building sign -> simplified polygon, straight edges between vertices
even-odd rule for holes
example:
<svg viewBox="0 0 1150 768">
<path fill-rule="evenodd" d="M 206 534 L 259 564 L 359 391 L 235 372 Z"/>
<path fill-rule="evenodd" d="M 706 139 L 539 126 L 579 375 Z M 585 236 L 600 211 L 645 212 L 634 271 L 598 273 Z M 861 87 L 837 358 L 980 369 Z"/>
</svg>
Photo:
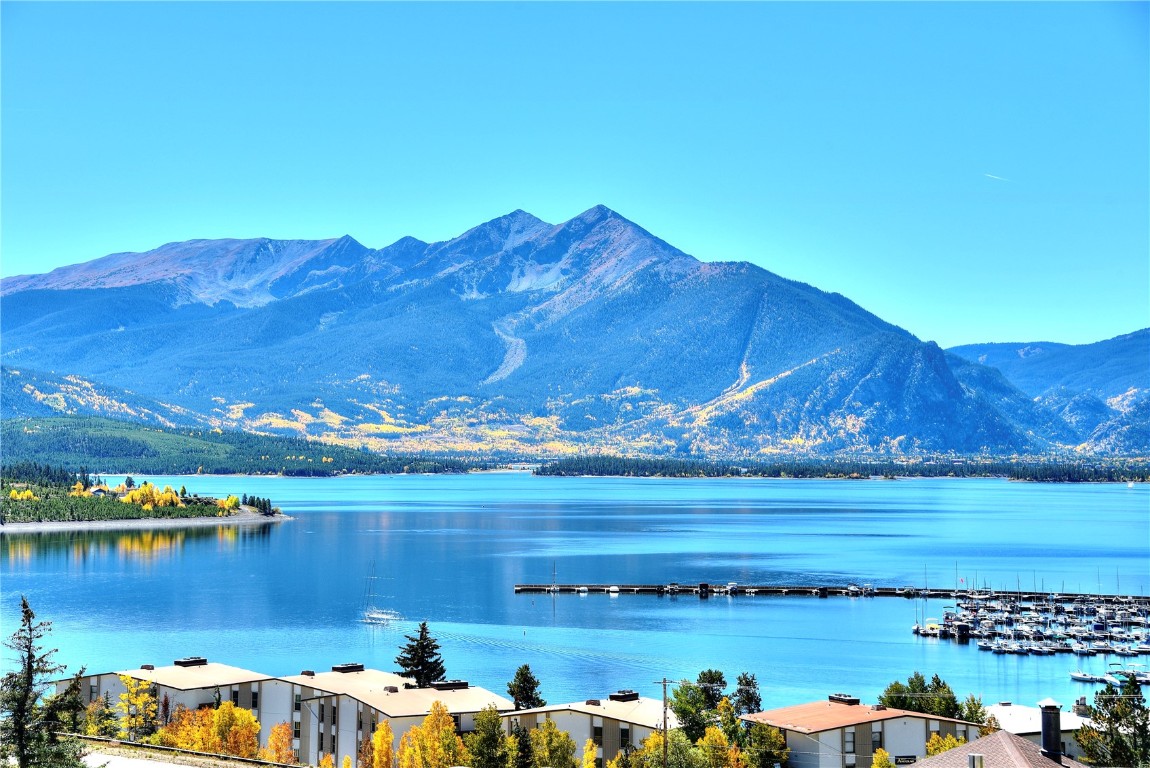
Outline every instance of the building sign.
<svg viewBox="0 0 1150 768">
<path fill-rule="evenodd" d="M 916 763 L 918 757 L 914 755 L 909 755 L 907 756 L 895 756 L 894 761 L 894 765 L 908 765 Z"/>
</svg>

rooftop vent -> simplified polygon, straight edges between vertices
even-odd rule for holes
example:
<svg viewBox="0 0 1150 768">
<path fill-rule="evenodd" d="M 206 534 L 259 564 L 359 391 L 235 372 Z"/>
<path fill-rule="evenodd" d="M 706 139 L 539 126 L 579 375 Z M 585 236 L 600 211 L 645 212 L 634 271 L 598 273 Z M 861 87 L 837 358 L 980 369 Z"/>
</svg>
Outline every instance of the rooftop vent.
<svg viewBox="0 0 1150 768">
<path fill-rule="evenodd" d="M 831 702 L 849 705 L 857 705 L 861 702 L 857 697 L 853 697 L 848 694 L 842 693 L 836 693 L 829 695 L 828 700 Z"/>
<path fill-rule="evenodd" d="M 598 699 L 589 699 L 585 701 L 585 705 L 592 706 L 601 706 L 601 701 Z"/>
<path fill-rule="evenodd" d="M 314 677 L 316 673 L 312 670 L 302 670 L 300 674 L 303 676 Z"/>
<path fill-rule="evenodd" d="M 154 665 L 150 664 L 144 664 L 140 666 L 142 670 L 147 670 L 152 671 L 155 669 Z"/>
<path fill-rule="evenodd" d="M 442 691 L 449 690 L 456 690 L 467 689 L 469 685 L 468 681 L 462 680 L 446 680 L 442 681 L 432 682 L 431 687 L 436 690 Z"/>
<path fill-rule="evenodd" d="M 396 686 L 385 686 L 384 689 L 386 693 L 398 693 L 400 689 Z"/>
<path fill-rule="evenodd" d="M 625 689 L 609 695 L 609 700 L 614 701 L 625 702 L 630 701 L 637 701 L 639 697 L 638 693 L 632 690 Z"/>
<path fill-rule="evenodd" d="M 188 658 L 178 659 L 173 662 L 175 666 L 184 667 L 202 666 L 207 664 L 207 659 L 203 657 L 186 657 Z"/>
<path fill-rule="evenodd" d="M 332 666 L 331 670 L 334 672 L 343 673 L 361 672 L 364 671 L 364 665 L 361 663 L 346 663 Z"/>
<path fill-rule="evenodd" d="M 873 705 L 869 708 L 873 711 L 886 711 L 886 706 L 882 704 L 877 704 Z"/>
<path fill-rule="evenodd" d="M 1013 702 L 1007 701 L 1001 701 L 1000 703 L 999 701 L 999 706 L 1006 707 L 1011 706 Z"/>
</svg>

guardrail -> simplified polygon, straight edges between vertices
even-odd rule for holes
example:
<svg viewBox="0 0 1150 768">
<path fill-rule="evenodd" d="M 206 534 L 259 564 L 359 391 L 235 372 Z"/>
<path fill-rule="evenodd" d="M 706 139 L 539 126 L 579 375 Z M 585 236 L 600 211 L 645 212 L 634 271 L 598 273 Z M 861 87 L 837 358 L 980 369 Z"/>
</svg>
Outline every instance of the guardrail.
<svg viewBox="0 0 1150 768">
<path fill-rule="evenodd" d="M 72 737 L 82 741 L 104 743 L 110 746 L 121 747 L 138 750 L 206 758 L 216 760 L 240 763 L 268 768 L 301 768 L 299 763 L 288 764 L 216 753 L 209 753 L 173 747 L 146 744 L 118 739 L 80 734 L 66 733 L 59 733 L 56 735 Z"/>
</svg>

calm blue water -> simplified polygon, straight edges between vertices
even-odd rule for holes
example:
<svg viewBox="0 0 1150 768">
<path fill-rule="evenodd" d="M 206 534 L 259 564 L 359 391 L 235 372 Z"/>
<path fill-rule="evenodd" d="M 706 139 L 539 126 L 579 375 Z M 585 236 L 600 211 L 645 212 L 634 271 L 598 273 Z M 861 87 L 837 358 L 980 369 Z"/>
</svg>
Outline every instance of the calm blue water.
<svg viewBox="0 0 1150 768">
<path fill-rule="evenodd" d="M 757 674 L 767 708 L 797 703 L 842 690 L 872 701 L 889 682 L 917 671 L 940 674 L 959 694 L 1031 704 L 1050 695 L 1066 704 L 1095 689 L 1068 680 L 1072 667 L 1105 671 L 1109 658 L 999 656 L 910 634 L 922 601 L 887 598 L 754 597 L 515 595 L 514 583 L 601 583 L 773 583 L 962 586 L 1144 594 L 1150 587 L 1150 486 L 1047 485 L 988 480 L 916 480 L 882 481 L 579 479 L 493 473 L 462 476 L 388 476 L 305 479 L 266 477 L 148 478 L 206 494 L 246 493 L 270 497 L 295 519 L 265 527 L 5 536 L 1 547 L 0 633 L 11 633 L 22 593 L 40 617 L 54 621 L 51 643 L 71 670 L 110 671 L 192 655 L 277 675 L 353 661 L 390 670 L 403 636 L 425 619 L 441 644 L 449 675 L 502 692 L 519 664 L 529 662 L 550 702 L 584 699 L 626 687 L 657 696 L 660 678 L 693 678 L 703 667 Z M 384 629 L 358 622 L 370 591 L 376 604 L 403 617 Z M 947 601 L 935 600 L 926 613 L 938 617 Z"/>
</svg>

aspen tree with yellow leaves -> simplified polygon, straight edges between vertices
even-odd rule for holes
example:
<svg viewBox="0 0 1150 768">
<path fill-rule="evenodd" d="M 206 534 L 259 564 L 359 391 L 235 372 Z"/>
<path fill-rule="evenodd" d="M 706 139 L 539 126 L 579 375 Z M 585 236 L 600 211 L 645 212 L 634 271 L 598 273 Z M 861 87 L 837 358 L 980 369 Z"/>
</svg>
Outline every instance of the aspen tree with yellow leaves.
<svg viewBox="0 0 1150 768">
<path fill-rule="evenodd" d="M 372 762 L 370 768 L 393 768 L 394 760 L 394 736 L 389 721 L 385 719 L 379 723 L 371 737 L 372 749 Z"/>
<path fill-rule="evenodd" d="M 582 764 L 581 768 L 595 768 L 596 764 L 597 748 L 593 740 L 589 738 L 585 741 L 582 757 Z"/>
<path fill-rule="evenodd" d="M 731 745 L 723 731 L 716 726 L 707 726 L 703 737 L 696 742 L 704 768 L 732 768 L 731 762 Z"/>
<path fill-rule="evenodd" d="M 225 701 L 218 708 L 190 710 L 182 706 L 177 707 L 168 725 L 158 732 L 159 744 L 186 750 L 223 754 L 246 758 L 255 758 L 260 754 L 259 743 L 260 725 L 250 710 L 237 707 L 229 701 Z M 291 750 L 291 731 L 288 725 L 287 736 L 287 747 L 286 756 L 294 761 L 294 754 Z M 268 749 L 277 735 L 273 727 Z"/>
<path fill-rule="evenodd" d="M 292 728 L 289 722 L 285 721 L 279 723 L 272 727 L 269 734 L 268 745 L 261 753 L 261 759 L 271 762 L 287 764 L 294 764 L 296 760 L 292 744 Z"/>
<path fill-rule="evenodd" d="M 397 756 L 399 768 L 445 768 L 470 764 L 470 757 L 464 743 L 455 731 L 455 723 L 444 704 L 437 701 L 432 704 L 430 712 L 421 724 L 410 729 L 401 738 Z M 575 768 L 560 766 L 556 768 Z"/>
<path fill-rule="evenodd" d="M 128 675 L 119 675 L 126 692 L 120 694 L 117 708 L 121 714 L 121 726 L 120 737 L 132 741 L 136 741 L 155 732 L 158 706 L 153 687 L 150 682 L 134 678 Z"/>
<path fill-rule="evenodd" d="M 532 759 L 536 768 L 576 768 L 576 743 L 568 733 L 559 729 L 553 721 L 549 719 L 530 731 L 529 738 L 531 743 Z"/>
<path fill-rule="evenodd" d="M 222 753 L 245 758 L 254 758 L 258 756 L 260 725 L 251 710 L 237 707 L 230 701 L 224 701 L 215 711 L 213 720 L 215 729 Z"/>
</svg>

